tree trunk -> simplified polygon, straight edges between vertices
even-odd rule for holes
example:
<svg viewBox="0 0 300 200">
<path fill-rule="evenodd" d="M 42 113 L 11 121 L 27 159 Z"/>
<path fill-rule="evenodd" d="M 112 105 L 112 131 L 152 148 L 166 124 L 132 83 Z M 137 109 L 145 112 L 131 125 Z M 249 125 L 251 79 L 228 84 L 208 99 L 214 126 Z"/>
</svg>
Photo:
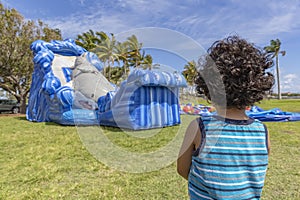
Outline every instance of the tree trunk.
<svg viewBox="0 0 300 200">
<path fill-rule="evenodd" d="M 280 76 L 279 63 L 278 54 L 276 57 L 276 68 L 277 80 L 278 94 L 278 99 L 281 100 L 282 99 L 280 87 Z"/>
<path fill-rule="evenodd" d="M 26 114 L 26 97 L 23 97 L 22 95 L 20 102 L 20 113 L 22 114 Z"/>
</svg>

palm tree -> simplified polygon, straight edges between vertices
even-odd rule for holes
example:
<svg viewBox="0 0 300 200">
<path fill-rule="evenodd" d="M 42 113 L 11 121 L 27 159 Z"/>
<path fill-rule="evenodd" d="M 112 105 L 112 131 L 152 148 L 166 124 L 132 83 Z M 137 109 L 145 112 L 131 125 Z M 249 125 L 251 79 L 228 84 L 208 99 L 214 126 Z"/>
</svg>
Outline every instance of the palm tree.
<svg viewBox="0 0 300 200">
<path fill-rule="evenodd" d="M 270 45 L 263 48 L 269 53 L 272 53 L 273 55 L 272 57 L 276 59 L 276 69 L 277 79 L 278 95 L 278 96 L 279 101 L 282 97 L 281 98 L 280 83 L 280 77 L 279 64 L 279 60 L 278 56 L 280 53 L 283 57 L 286 53 L 286 51 L 280 51 L 281 43 L 279 39 L 275 39 L 277 40 L 272 40 L 270 41 Z"/>
<path fill-rule="evenodd" d="M 139 66 L 144 58 L 144 52 L 142 55 L 140 51 L 142 47 L 142 43 L 139 43 L 137 37 L 135 35 L 131 35 L 133 36 L 128 37 L 126 43 L 129 51 L 127 57 L 128 57 L 129 65 L 134 67 L 134 68 Z"/>
<path fill-rule="evenodd" d="M 124 79 L 122 78 L 124 74 L 124 71 L 122 67 L 112 67 L 108 68 L 106 68 L 111 70 L 111 82 L 117 85 L 119 85 Z"/>
<path fill-rule="evenodd" d="M 186 79 L 188 83 L 188 84 L 192 86 L 194 84 L 194 80 L 197 75 L 196 61 L 195 63 L 195 61 L 191 61 L 189 62 L 184 66 L 184 70 L 183 70 L 182 74 Z"/>
<path fill-rule="evenodd" d="M 93 30 L 89 30 L 89 31 L 84 33 L 81 35 L 77 35 L 77 39 L 75 40 L 76 44 L 84 48 L 89 51 L 90 51 L 96 47 L 98 45 L 102 43 L 102 41 L 106 40 L 108 38 L 107 34 L 101 31 L 102 32 L 96 32 L 96 34 Z"/>
<path fill-rule="evenodd" d="M 90 51 L 93 51 L 98 56 L 100 60 L 102 60 L 105 64 L 106 67 L 108 67 L 108 70 L 104 70 L 104 72 L 108 71 L 108 80 L 110 81 L 111 77 L 110 78 L 111 72 L 110 68 L 114 66 L 116 60 L 119 64 L 119 58 L 117 53 L 116 52 L 116 40 L 113 34 L 111 34 L 111 38 L 108 37 L 99 44 L 95 45 L 97 46 Z M 107 74 L 105 73 L 104 73 L 105 77 Z"/>
<path fill-rule="evenodd" d="M 123 65 L 122 67 L 124 72 L 123 75 L 126 76 L 127 76 L 129 65 L 127 56 L 128 52 L 128 47 L 126 43 L 127 42 L 121 43 L 122 42 L 117 42 L 116 46 L 115 47 L 115 51 L 118 56 L 118 60 L 121 61 L 122 61 Z"/>
<path fill-rule="evenodd" d="M 151 71 L 152 67 L 153 59 L 151 55 L 150 54 L 146 54 L 148 55 L 144 56 L 143 60 L 143 64 L 145 67 L 146 68 L 150 69 Z"/>
<path fill-rule="evenodd" d="M 104 64 L 105 66 L 103 73 L 109 81 L 113 78 L 111 76 L 113 72 L 114 79 L 120 76 L 120 80 L 123 78 L 125 79 L 128 73 L 130 66 L 135 67 L 142 65 L 144 65 L 151 70 L 152 58 L 149 54 L 145 56 L 145 52 L 141 51 L 142 47 L 142 43 L 140 43 L 135 35 L 128 37 L 126 41 L 122 43 L 115 40 L 115 36 L 111 33 L 111 38 L 106 33 L 102 32 L 96 32 L 89 30 L 88 32 L 78 35 L 76 40 L 76 44 L 81 46 L 87 50 L 95 53 Z M 117 62 L 120 69 L 112 69 Z M 122 71 L 122 76 L 119 75 Z M 121 62 L 123 66 L 120 67 Z"/>
<path fill-rule="evenodd" d="M 87 31 L 89 32 L 84 33 L 81 35 L 77 35 L 77 39 L 75 40 L 76 44 L 84 48 L 89 51 L 90 50 L 96 47 L 96 45 L 94 39 L 96 37 L 93 31 L 91 30 Z"/>
</svg>

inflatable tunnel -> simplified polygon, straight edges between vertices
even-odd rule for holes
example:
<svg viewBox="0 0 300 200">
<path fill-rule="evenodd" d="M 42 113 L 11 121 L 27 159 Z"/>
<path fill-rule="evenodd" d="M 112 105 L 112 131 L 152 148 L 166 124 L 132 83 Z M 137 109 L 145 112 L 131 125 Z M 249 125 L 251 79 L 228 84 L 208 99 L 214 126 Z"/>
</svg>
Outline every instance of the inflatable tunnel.
<svg viewBox="0 0 300 200">
<path fill-rule="evenodd" d="M 180 123 L 180 116 L 179 112 L 180 108 L 178 100 L 179 88 L 186 86 L 186 80 L 180 73 L 174 70 L 165 70 L 164 66 L 151 70 L 137 69 L 133 69 L 126 80 L 121 83 L 120 88 L 113 85 L 102 75 L 103 65 L 96 55 L 75 44 L 73 40 L 68 39 L 63 41 L 55 41 L 47 42 L 40 40 L 33 42 L 30 48 L 33 52 L 34 71 L 33 72 L 26 117 L 29 121 L 40 122 L 53 122 L 64 125 L 99 125 L 112 126 L 136 130 L 162 127 L 175 125 Z"/>
</svg>

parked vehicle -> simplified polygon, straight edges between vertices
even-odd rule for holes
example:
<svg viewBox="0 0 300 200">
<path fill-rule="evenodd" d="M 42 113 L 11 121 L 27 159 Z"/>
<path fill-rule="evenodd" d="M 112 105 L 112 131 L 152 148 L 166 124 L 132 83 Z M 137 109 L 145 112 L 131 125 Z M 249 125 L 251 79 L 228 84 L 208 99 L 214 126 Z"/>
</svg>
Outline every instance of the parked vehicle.
<svg viewBox="0 0 300 200">
<path fill-rule="evenodd" d="M 3 112 L 11 112 L 15 114 L 19 113 L 20 111 L 20 104 L 15 100 L 4 99 L 0 99 L 0 113 Z"/>
</svg>

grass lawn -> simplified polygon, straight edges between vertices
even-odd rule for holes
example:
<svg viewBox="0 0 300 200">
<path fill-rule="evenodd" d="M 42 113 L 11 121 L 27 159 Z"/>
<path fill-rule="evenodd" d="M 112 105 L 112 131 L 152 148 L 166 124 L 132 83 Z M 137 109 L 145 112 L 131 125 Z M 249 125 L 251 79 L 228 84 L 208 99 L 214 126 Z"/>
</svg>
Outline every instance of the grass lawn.
<svg viewBox="0 0 300 200">
<path fill-rule="evenodd" d="M 92 156 L 83 144 L 76 127 L 68 126 L 62 126 L 52 123 L 33 123 L 26 120 L 24 116 L 0 116 L 0 199 L 109 199 L 124 199 L 128 200 L 135 199 L 176 199 L 180 200 L 188 198 L 186 181 L 177 175 L 175 163 L 156 171 L 144 173 L 129 173 L 116 170 L 106 166 Z M 268 171 L 262 199 L 300 199 L 300 121 L 298 122 L 266 122 L 270 133 L 272 147 Z M 172 141 L 178 131 L 178 126 L 164 128 L 150 138 L 136 138 L 124 133 L 119 128 L 103 128 L 105 135 L 115 144 L 133 152 L 150 152 L 160 148 Z M 265 109 L 277 107 L 285 111 L 300 112 L 300 100 L 265 100 L 259 106 Z M 182 126 L 185 127 L 196 116 L 182 115 Z"/>
</svg>

